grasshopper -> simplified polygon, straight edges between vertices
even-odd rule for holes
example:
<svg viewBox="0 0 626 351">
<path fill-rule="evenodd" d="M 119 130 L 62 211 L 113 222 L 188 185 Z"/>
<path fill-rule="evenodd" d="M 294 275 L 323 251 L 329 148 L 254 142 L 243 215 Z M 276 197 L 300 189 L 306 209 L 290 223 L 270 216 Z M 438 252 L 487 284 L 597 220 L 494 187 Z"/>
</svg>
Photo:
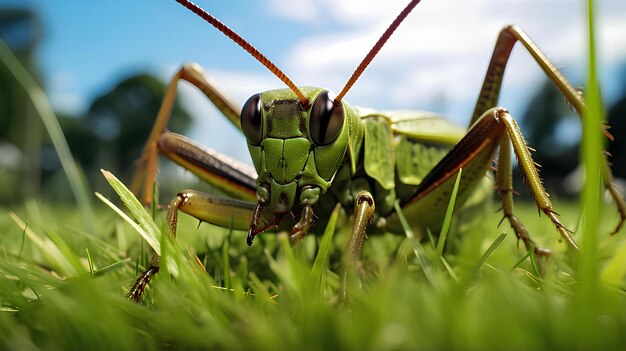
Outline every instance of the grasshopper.
<svg viewBox="0 0 626 351">
<path fill-rule="evenodd" d="M 192 190 L 181 191 L 170 203 L 167 218 L 171 233 L 175 236 L 179 211 L 218 226 L 248 231 L 247 242 L 250 246 L 256 236 L 273 227 L 288 231 L 292 245 L 298 244 L 312 228 L 314 216 L 318 226 L 323 227 L 332 209 L 338 204 L 354 217 L 346 270 L 354 270 L 370 223 L 387 232 L 403 234 L 394 205 L 398 202 L 412 229 L 421 234 L 427 229 L 436 233 L 441 226 L 457 173 L 462 169 L 455 208 L 463 207 L 467 199 L 480 188 L 495 157 L 497 161 L 495 181 L 502 205 L 503 214 L 526 249 L 542 256 L 549 255 L 548 250 L 537 247 L 513 210 L 511 150 L 515 153 L 539 210 L 549 218 L 560 235 L 574 251 L 579 247 L 558 219 L 518 125 L 506 108 L 496 107 L 506 64 L 515 43 L 519 41 L 580 116 L 586 107 L 580 95 L 520 28 L 510 25 L 500 31 L 467 132 L 434 114 L 425 112 L 387 113 L 350 106 L 343 98 L 399 25 L 421 0 L 413 0 L 401 12 L 362 61 L 338 95 L 321 88 L 296 85 L 267 58 L 235 32 L 196 5 L 186 0 L 175 0 L 217 29 L 249 53 L 287 85 L 286 89 L 268 91 L 251 96 L 240 110 L 214 87 L 196 63 L 184 64 L 171 80 L 151 134 L 145 147 L 133 185 L 134 193 L 141 193 L 144 204 L 152 203 L 152 189 L 158 168 L 157 157 L 160 153 L 231 196 L 221 197 Z M 201 146 L 185 137 L 166 130 L 178 84 L 183 79 L 198 88 L 246 138 L 254 168 Z M 605 159 L 604 184 L 616 204 L 620 217 L 615 233 L 621 228 L 626 217 L 626 204 L 612 182 L 612 176 Z M 138 300 L 152 276 L 158 272 L 158 257 L 148 269 L 140 275 L 130 292 L 130 298 Z"/>
</svg>

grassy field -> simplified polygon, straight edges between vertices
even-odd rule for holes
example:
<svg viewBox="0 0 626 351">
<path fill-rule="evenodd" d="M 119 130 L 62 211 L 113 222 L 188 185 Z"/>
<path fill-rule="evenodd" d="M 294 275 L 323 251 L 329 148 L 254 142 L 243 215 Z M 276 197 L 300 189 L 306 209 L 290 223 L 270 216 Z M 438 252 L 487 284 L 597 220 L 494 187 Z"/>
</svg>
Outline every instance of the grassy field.
<svg viewBox="0 0 626 351">
<path fill-rule="evenodd" d="M 601 148 L 600 122 L 601 108 L 592 41 L 586 97 L 588 109 L 584 123 L 583 162 L 588 178 L 583 194 L 585 205 L 557 202 L 555 209 L 584 250 L 580 253 L 569 250 L 547 218 L 538 216 L 534 204 L 518 204 L 517 212 L 538 244 L 553 251 L 549 260 L 536 260 L 519 247 L 507 224 L 498 227 L 501 214 L 491 209 L 456 219 L 442 259 L 432 241 L 418 242 L 403 236 L 370 236 L 363 250 L 363 279 L 348 286 L 349 299 L 340 301 L 340 260 L 350 226 L 340 214 L 335 231 L 330 223 L 324 236 L 309 236 L 292 251 L 285 235 L 261 234 L 250 249 L 245 243 L 245 234 L 201 224 L 183 215 L 179 228 L 179 240 L 171 242 L 159 234 L 164 226 L 161 212 L 143 222 L 140 231 L 151 228 L 162 253 L 160 274 L 153 281 L 140 304 L 129 301 L 126 294 L 152 254 L 150 248 L 134 228 L 80 187 L 80 176 L 44 96 L 18 67 L 15 74 L 31 94 L 35 108 L 42 117 L 75 192 L 79 206 L 29 200 L 22 206 L 0 209 L 0 349 L 18 350 L 51 349 L 133 350 L 140 349 L 345 349 L 356 350 L 429 349 L 496 350 L 621 349 L 626 341 L 626 229 L 614 236 L 609 235 L 618 219 L 612 203 L 602 204 L 599 176 Z"/>
<path fill-rule="evenodd" d="M 322 237 L 310 236 L 294 250 L 289 249 L 285 236 L 264 233 L 250 249 L 245 245 L 245 233 L 225 231 L 203 223 L 198 229 L 196 221 L 183 216 L 177 242 L 161 241 L 164 258 L 161 272 L 147 290 L 144 303 L 130 303 L 125 295 L 150 255 L 148 247 L 134 230 L 107 207 L 96 207 L 97 222 L 86 225 L 76 208 L 30 202 L 21 208 L 0 213 L 0 302 L 0 349 L 133 349 L 194 348 L 247 349 L 324 349 L 554 349 L 619 348 L 626 339 L 626 299 L 623 292 L 626 251 L 626 234 L 608 235 L 617 219 L 608 204 L 599 233 L 598 278 L 591 299 L 581 292 L 578 276 L 579 255 L 569 251 L 547 219 L 538 217 L 532 203 L 517 207 L 539 243 L 553 251 L 552 259 L 540 263 L 544 276 L 539 276 L 525 255 L 525 249 L 516 247 L 516 240 L 510 233 L 488 258 L 484 255 L 502 233 L 510 232 L 508 225 L 496 226 L 501 214 L 494 214 L 461 236 L 449 237 L 446 266 L 438 262 L 435 247 L 429 242 L 418 244 L 406 238 L 391 235 L 371 236 L 365 246 L 363 264 L 367 273 L 360 286 L 350 286 L 349 302 L 338 303 L 338 267 L 347 227 L 339 223 L 330 247 L 318 250 Z M 558 203 L 565 225 L 575 230 L 581 214 L 576 203 Z"/>
</svg>

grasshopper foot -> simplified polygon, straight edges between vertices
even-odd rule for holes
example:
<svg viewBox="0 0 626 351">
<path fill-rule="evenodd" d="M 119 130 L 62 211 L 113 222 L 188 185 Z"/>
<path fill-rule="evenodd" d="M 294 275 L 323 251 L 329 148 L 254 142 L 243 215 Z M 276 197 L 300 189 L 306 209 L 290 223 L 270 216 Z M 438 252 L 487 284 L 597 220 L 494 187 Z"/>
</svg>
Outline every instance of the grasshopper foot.
<svg viewBox="0 0 626 351">
<path fill-rule="evenodd" d="M 150 265 L 146 271 L 142 272 L 136 280 L 133 286 L 130 290 L 128 294 L 128 298 L 133 301 L 138 302 L 140 301 L 141 297 L 147 286 L 152 279 L 159 271 L 159 267 L 154 265 Z"/>
<path fill-rule="evenodd" d="M 294 226 L 291 231 L 289 236 L 292 247 L 295 247 L 307 234 L 313 222 L 313 210 L 311 205 L 305 205 L 303 209 L 299 220 Z"/>
</svg>

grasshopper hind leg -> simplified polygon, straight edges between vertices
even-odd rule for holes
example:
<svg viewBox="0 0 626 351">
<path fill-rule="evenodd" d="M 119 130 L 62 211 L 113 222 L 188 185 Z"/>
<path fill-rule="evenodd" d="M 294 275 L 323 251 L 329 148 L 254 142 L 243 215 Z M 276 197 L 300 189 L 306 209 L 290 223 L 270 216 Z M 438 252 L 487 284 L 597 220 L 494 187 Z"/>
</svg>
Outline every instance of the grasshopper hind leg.
<svg viewBox="0 0 626 351">
<path fill-rule="evenodd" d="M 452 183 L 459 169 L 463 168 L 463 173 L 457 203 L 463 204 L 471 190 L 475 188 L 491 164 L 496 150 L 500 148 L 496 173 L 496 184 L 501 197 L 503 212 L 519 240 L 523 242 L 527 250 L 532 250 L 536 255 L 545 256 L 549 251 L 537 247 L 522 223 L 514 214 L 513 203 L 511 146 L 527 180 L 538 208 L 551 220 L 561 236 L 576 251 L 578 247 L 558 218 L 553 209 L 552 204 L 539 176 L 538 171 L 519 128 L 513 118 L 505 108 L 497 107 L 488 110 L 480 116 L 467 133 L 429 173 L 422 182 L 416 193 L 402 204 L 405 216 L 418 218 L 426 213 L 442 214 L 433 216 L 439 224 L 449 200 Z"/>
<path fill-rule="evenodd" d="M 545 55 L 522 29 L 512 24 L 502 29 L 496 43 L 471 120 L 470 126 L 475 124 L 483 112 L 492 107 L 497 106 L 501 86 L 508 60 L 515 44 L 519 42 L 543 71 L 547 77 L 560 92 L 575 112 L 582 118 L 585 107 L 585 103 L 579 91 L 572 86 Z M 612 234 L 617 233 L 623 226 L 626 221 L 626 201 L 613 182 L 612 172 L 605 157 L 602 161 L 604 170 L 603 175 L 604 185 L 614 202 L 620 218 Z M 559 221 L 553 212 L 546 212 L 555 224 Z M 560 231 L 563 236 L 564 228 Z"/>
<path fill-rule="evenodd" d="M 537 206 L 552 222 L 563 239 L 575 250 L 580 250 L 567 230 L 559 220 L 540 178 L 535 164 L 520 130 L 516 122 L 506 109 L 497 108 L 492 110 L 496 121 L 506 132 L 500 143 L 500 150 L 496 175 L 498 190 L 501 196 L 503 212 L 517 236 L 524 244 L 527 250 L 533 250 L 537 256 L 546 256 L 550 251 L 537 247 L 520 221 L 513 213 L 511 151 L 512 146 L 520 167 L 528 182 Z"/>
</svg>

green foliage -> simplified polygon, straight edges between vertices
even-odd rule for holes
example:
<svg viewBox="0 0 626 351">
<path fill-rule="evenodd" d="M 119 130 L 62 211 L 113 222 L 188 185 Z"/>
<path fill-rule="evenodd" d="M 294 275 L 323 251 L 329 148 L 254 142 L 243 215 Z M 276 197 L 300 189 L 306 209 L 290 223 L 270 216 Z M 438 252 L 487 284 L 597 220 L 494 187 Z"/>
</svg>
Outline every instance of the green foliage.
<svg viewBox="0 0 626 351">
<path fill-rule="evenodd" d="M 104 176 L 133 216 L 139 223 L 136 223 L 118 208 L 100 194 L 96 194 L 99 198 L 113 209 L 135 229 L 157 254 L 161 254 L 159 239 L 159 231 L 153 219 L 140 202 L 124 184 L 120 181 L 110 172 L 102 170 Z"/>
<path fill-rule="evenodd" d="M 61 128 L 48 99 L 44 92 L 26 69 L 15 56 L 2 40 L 0 40 L 0 62 L 3 62 L 14 77 L 24 89 L 32 103 L 34 108 L 41 119 L 52 142 L 56 151 L 75 198 L 79 204 L 79 208 L 83 215 L 86 224 L 90 224 L 94 221 L 88 194 L 87 185 L 81 170 L 75 162 Z"/>
<path fill-rule="evenodd" d="M 107 349 L 217 348 L 230 349 L 342 348 L 349 349 L 560 349 L 592 344 L 599 348 L 617 347 L 625 342 L 626 302 L 621 289 L 626 287 L 623 270 L 615 269 L 615 262 L 623 262 L 626 245 L 625 235 L 608 236 L 614 217 L 601 229 L 598 265 L 611 282 L 598 284 L 596 292 L 602 299 L 585 300 L 577 289 L 576 256 L 556 241 L 556 233 L 547 219 L 528 222 L 531 233 L 545 233 L 535 239 L 554 251 L 552 259 L 541 263 L 545 275 L 537 276 L 528 260 L 518 263 L 525 250 L 516 248 L 511 236 L 504 237 L 497 229 L 498 215 L 486 220 L 483 227 L 447 239 L 463 242 L 481 236 L 485 227 L 488 231 L 476 254 L 455 242 L 446 244 L 458 248 L 444 254 L 444 265 L 437 265 L 437 246 L 391 235 L 370 236 L 364 248 L 363 266 L 366 273 L 361 286 L 350 286 L 350 302 L 339 305 L 339 264 L 347 234 L 344 218 L 336 211 L 323 237 L 309 236 L 292 251 L 285 235 L 262 234 L 251 248 L 245 245 L 245 232 L 231 232 L 204 224 L 198 230 L 196 221 L 182 215 L 178 241 L 162 240 L 162 271 L 149 286 L 142 304 L 130 303 L 125 294 L 151 254 L 136 231 L 108 208 L 98 208 L 98 223 L 86 232 L 74 228 L 82 222 L 74 210 L 29 203 L 19 214 L 1 214 L 0 299 L 0 348 Z M 576 223 L 578 216 L 575 205 L 557 204 L 568 227 Z M 521 206 L 520 218 L 537 218 L 534 205 Z M 585 302 L 590 319 L 580 320 L 577 306 Z M 571 333 L 585 326 L 594 333 Z M 164 227 L 159 221 L 149 226 Z"/>
<path fill-rule="evenodd" d="M 148 138 L 163 100 L 167 85 L 152 75 L 143 73 L 139 73 L 123 79 L 108 91 L 94 99 L 84 117 L 79 119 L 79 128 L 74 128 L 72 134 L 68 136 L 68 140 L 75 140 L 70 146 L 84 169 L 91 183 L 97 190 L 106 188 L 100 173 L 100 168 L 105 168 L 113 172 L 121 179 L 130 179 L 135 168 L 130 167 L 140 156 L 145 143 Z M 167 129 L 179 133 L 184 133 L 191 123 L 191 117 L 177 100 L 171 110 L 171 119 Z M 88 140 L 80 139 L 87 136 Z"/>
<path fill-rule="evenodd" d="M 197 223 L 185 215 L 180 218 L 177 241 L 165 240 L 161 212 L 147 213 L 111 174 L 105 175 L 132 213 L 121 217 L 107 206 L 96 207 L 95 218 L 87 230 L 81 229 L 86 219 L 76 208 L 30 202 L 16 212 L 0 211 L 0 349 L 213 349 L 527 349 L 616 349 L 624 346 L 626 325 L 626 233 L 609 236 L 616 219 L 612 211 L 599 211 L 600 206 L 588 206 L 602 203 L 598 176 L 585 189 L 583 254 L 569 252 L 547 219 L 537 219 L 535 204 L 518 204 L 515 210 L 539 244 L 554 251 L 549 260 L 524 256 L 524 250 L 517 248 L 508 228 L 498 229 L 499 214 L 479 218 L 479 225 L 445 238 L 446 250 L 442 253 L 434 242 L 417 243 L 409 229 L 404 237 L 388 235 L 370 236 L 363 250 L 363 277 L 359 286 L 349 286 L 349 300 L 340 304 L 340 261 L 350 230 L 345 216 L 338 210 L 334 211 L 322 237 L 308 236 L 292 251 L 285 234 L 262 234 L 251 248 L 245 245 L 245 232 L 233 232 L 207 225 L 196 228 Z M 151 255 L 151 246 L 161 249 L 161 270 L 149 287 L 141 304 L 131 303 L 125 295 Z M 567 228 L 575 228 L 581 217 L 577 204 L 555 203 Z M 589 109 L 597 118 L 590 130 L 598 130 L 601 108 L 597 87 L 590 83 Z M 592 141 L 583 158 L 588 173 L 600 169 L 595 163 L 601 147 Z M 466 222 L 457 218 L 459 224 L 447 218 L 445 226 L 463 227 Z M 590 64 L 590 82 L 594 81 L 595 68 Z M 142 237 L 152 241 L 149 247 Z"/>
</svg>

